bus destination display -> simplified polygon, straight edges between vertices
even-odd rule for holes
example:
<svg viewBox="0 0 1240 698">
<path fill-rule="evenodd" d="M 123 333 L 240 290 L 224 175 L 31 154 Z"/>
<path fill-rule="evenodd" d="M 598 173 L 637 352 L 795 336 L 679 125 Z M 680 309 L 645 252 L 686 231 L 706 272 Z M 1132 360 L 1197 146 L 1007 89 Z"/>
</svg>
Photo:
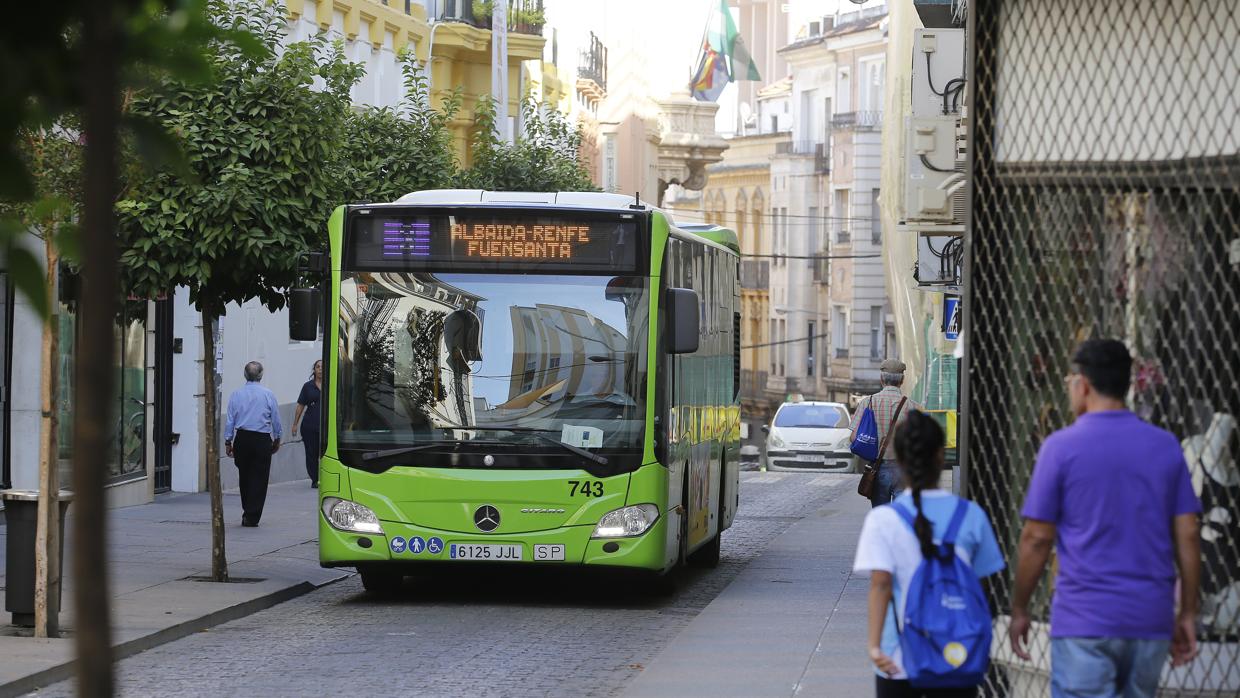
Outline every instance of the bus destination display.
<svg viewBox="0 0 1240 698">
<path fill-rule="evenodd" d="M 477 212 L 421 215 L 359 215 L 354 219 L 350 244 L 354 264 L 360 267 L 377 264 L 384 267 L 438 267 L 444 264 L 493 267 L 561 265 L 600 270 L 635 269 L 637 260 L 636 221 L 594 215 L 550 215 L 539 212 L 515 216 L 510 212 L 498 213 L 482 210 Z"/>
</svg>

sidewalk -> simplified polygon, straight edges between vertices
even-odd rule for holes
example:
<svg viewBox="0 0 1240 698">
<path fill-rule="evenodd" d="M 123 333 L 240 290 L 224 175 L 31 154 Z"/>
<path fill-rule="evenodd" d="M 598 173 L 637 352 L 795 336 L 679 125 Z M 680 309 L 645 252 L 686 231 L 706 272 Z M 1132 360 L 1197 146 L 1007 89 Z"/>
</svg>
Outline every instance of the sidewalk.
<svg viewBox="0 0 1240 698">
<path fill-rule="evenodd" d="M 779 696 L 844 696 L 855 698 L 874 695 L 874 676 L 866 651 L 868 576 L 854 576 L 851 571 L 856 542 L 869 503 L 855 494 L 852 480 L 840 487 L 839 497 L 815 514 L 800 520 L 770 544 L 766 552 L 744 569 L 627 688 L 625 696 L 697 695 L 758 697 Z"/>
<path fill-rule="evenodd" d="M 188 578 L 210 574 L 209 498 L 205 493 L 159 497 L 155 503 L 109 511 L 108 530 L 113 639 L 118 659 L 255 612 L 349 575 L 350 571 L 319 568 L 317 559 L 316 530 L 316 492 L 305 480 L 271 485 L 260 527 L 240 528 L 240 499 L 235 490 L 224 494 L 226 545 L 230 576 L 240 582 L 220 585 Z M 0 697 L 18 695 L 72 676 L 73 643 L 71 639 L 40 640 L 17 636 L 7 612 L 0 621 Z M 73 632 L 71 560 L 69 547 L 65 550 L 66 583 L 60 619 L 62 629 Z M 0 553 L 0 588 L 5 584 L 4 556 Z M 0 552 L 8 527 L 0 525 Z M 72 546 L 71 525 L 66 523 L 67 545 Z"/>
</svg>

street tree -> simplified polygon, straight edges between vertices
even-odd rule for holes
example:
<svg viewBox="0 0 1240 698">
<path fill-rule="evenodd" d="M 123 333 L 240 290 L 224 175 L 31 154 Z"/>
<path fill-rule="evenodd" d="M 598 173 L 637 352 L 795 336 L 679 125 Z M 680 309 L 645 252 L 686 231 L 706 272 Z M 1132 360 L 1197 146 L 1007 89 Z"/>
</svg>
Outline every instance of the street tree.
<svg viewBox="0 0 1240 698">
<path fill-rule="evenodd" d="M 410 191 L 451 187 L 458 168 L 450 124 L 460 108 L 461 96 L 459 91 L 453 93 L 442 108 L 437 110 L 430 106 L 428 82 L 410 52 L 400 56 L 406 94 L 396 107 L 361 107 L 348 113 L 342 143 L 337 156 L 339 204 L 363 201 L 393 201 Z"/>
<path fill-rule="evenodd" d="M 471 138 L 473 161 L 470 167 L 459 174 L 459 186 L 497 191 L 597 191 L 581 159 L 581 132 L 560 112 L 527 97 L 521 107 L 521 131 L 511 144 L 500 139 L 496 132 L 496 108 L 492 99 L 480 99 L 475 109 L 475 123 Z"/>
<path fill-rule="evenodd" d="M 191 301 L 202 314 L 206 424 L 206 461 L 212 513 L 212 579 L 228 581 L 219 468 L 218 407 L 216 403 L 215 329 L 227 306 L 256 299 L 273 312 L 285 305 L 285 292 L 297 279 L 299 257 L 309 247 L 322 245 L 326 213 L 338 201 L 336 160 L 349 114 L 349 91 L 362 74 L 362 66 L 346 61 L 339 45 L 329 45 L 324 37 L 280 46 L 286 21 L 281 6 L 257 0 L 212 3 L 209 14 L 217 26 L 247 30 L 257 37 L 265 50 L 255 55 L 226 42 L 212 42 L 208 58 L 215 78 L 208 84 L 190 84 L 171 76 L 134 95 L 128 109 L 135 117 L 153 122 L 174 133 L 185 156 L 186 172 L 171 167 L 132 182 L 117 205 L 121 249 L 120 260 L 126 287 L 140 297 L 152 297 L 176 287 L 187 287 Z"/>
<path fill-rule="evenodd" d="M 113 685 L 103 490 L 109 429 L 104 418 L 113 402 L 112 365 L 114 361 L 111 324 L 118 302 L 114 207 L 117 188 L 117 157 L 121 118 L 121 94 L 134 74 L 169 71 L 188 79 L 206 74 L 201 48 L 208 37 L 219 36 L 206 20 L 201 0 L 67 0 L 25 6 L 21 20 L 0 24 L 0 128 L 0 199 L 7 207 L 0 215 L 0 246 L 8 271 L 19 289 L 46 318 L 51 303 L 36 257 L 21 250 L 20 239 L 40 216 L 22 216 L 23 205 L 37 202 L 37 189 L 28 164 L 19 153 L 20 133 L 52 129 L 66 113 L 80 115 L 80 136 L 84 143 L 76 223 L 79 239 L 82 300 L 78 355 L 75 364 L 75 405 L 78 413 L 93 417 L 75 420 L 73 439 L 73 483 L 75 502 L 73 557 L 78 696 L 111 696 Z M 41 525 L 46 525 L 56 504 L 54 491 L 45 486 L 39 502 Z M 159 138 L 152 131 L 135 131 L 136 136 L 148 144 Z"/>
</svg>

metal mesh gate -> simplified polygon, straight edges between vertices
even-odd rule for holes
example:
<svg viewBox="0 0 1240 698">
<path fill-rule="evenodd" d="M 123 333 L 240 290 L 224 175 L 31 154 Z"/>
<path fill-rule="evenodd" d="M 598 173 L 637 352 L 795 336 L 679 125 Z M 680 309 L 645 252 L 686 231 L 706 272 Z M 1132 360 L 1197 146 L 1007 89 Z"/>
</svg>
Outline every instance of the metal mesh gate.
<svg viewBox="0 0 1240 698">
<path fill-rule="evenodd" d="M 1040 442 L 1071 419 L 1062 382 L 1074 344 L 1092 336 L 1124 340 L 1136 358 L 1130 406 L 1144 418 L 1181 437 L 1203 505 L 1202 655 L 1189 667 L 1163 673 L 1163 695 L 1240 695 L 1240 474 L 1236 421 L 1240 409 L 1240 100 L 1240 8 L 1231 0 L 972 0 L 970 25 L 974 38 L 974 172 L 966 306 L 969 355 L 964 389 L 967 492 L 986 508 L 1013 563 L 1020 509 Z M 987 688 L 991 695 L 1048 695 L 1049 640 L 1045 626 L 1035 629 L 1032 665 L 1013 658 L 1004 637 Z M 1001 618 L 1010 605 L 1011 575 L 1003 575 L 989 588 Z M 1044 578 L 1034 605 L 1035 619 L 1047 620 L 1050 580 Z"/>
</svg>

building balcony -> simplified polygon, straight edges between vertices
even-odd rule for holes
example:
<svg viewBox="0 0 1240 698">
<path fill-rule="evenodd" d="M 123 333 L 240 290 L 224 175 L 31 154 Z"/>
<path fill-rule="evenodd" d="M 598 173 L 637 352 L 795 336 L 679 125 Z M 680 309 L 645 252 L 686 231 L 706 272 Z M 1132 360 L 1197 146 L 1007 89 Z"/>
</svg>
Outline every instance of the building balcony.
<svg viewBox="0 0 1240 698">
<path fill-rule="evenodd" d="M 871 111 L 860 111 L 836 113 L 832 116 L 831 125 L 833 130 L 877 131 L 881 129 L 883 113 L 880 109 Z"/>
<path fill-rule="evenodd" d="M 837 347 L 834 351 L 834 355 L 835 359 L 849 359 L 849 349 L 845 347 Z"/>
<path fill-rule="evenodd" d="M 829 281 L 830 277 L 830 261 L 829 257 L 830 253 L 830 249 L 825 249 L 815 252 L 817 259 L 811 260 L 811 265 L 812 277 L 814 282 L 824 283 Z"/>
<path fill-rule="evenodd" d="M 787 155 L 810 156 L 814 157 L 814 172 L 819 173 L 827 173 L 830 169 L 830 148 L 829 144 L 816 140 L 792 140 L 776 143 L 776 154 Z"/>
<path fill-rule="evenodd" d="M 750 260 L 742 260 L 741 267 L 741 285 L 742 289 L 764 290 L 769 288 L 770 282 L 770 260 Z"/>
<path fill-rule="evenodd" d="M 607 86 L 607 49 L 593 32 L 590 32 L 590 40 L 588 48 L 580 50 L 577 76 L 579 80 L 593 81 L 605 94 Z"/>
<path fill-rule="evenodd" d="M 790 140 L 776 143 L 776 154 L 809 155 L 814 155 L 818 147 L 822 145 L 818 140 Z"/>
<path fill-rule="evenodd" d="M 844 245 L 851 243 L 851 233 L 847 230 L 840 230 L 836 232 L 835 239 L 836 244 Z"/>
<path fill-rule="evenodd" d="M 429 0 L 427 4 L 428 18 L 434 22 L 460 22 L 482 29 L 492 29 L 494 3 L 490 0 Z M 514 33 L 541 36 L 545 20 L 543 0 L 509 0 L 507 30 Z"/>
<path fill-rule="evenodd" d="M 742 400 L 760 400 L 764 399 L 768 384 L 768 372 L 742 369 L 741 373 L 740 396 Z"/>
</svg>

